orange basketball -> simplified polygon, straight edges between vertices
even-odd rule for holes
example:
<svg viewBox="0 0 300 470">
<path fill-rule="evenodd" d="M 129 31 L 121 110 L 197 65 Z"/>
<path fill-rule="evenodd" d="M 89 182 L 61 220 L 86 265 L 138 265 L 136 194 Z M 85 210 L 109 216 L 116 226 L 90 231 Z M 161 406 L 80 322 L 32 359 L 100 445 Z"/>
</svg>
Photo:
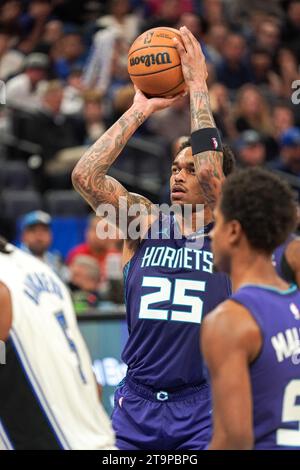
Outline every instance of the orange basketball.
<svg viewBox="0 0 300 470">
<path fill-rule="evenodd" d="M 172 38 L 177 37 L 181 42 L 181 37 L 179 31 L 175 29 L 166 27 L 160 27 L 151 29 L 145 32 L 136 39 L 129 50 L 128 57 L 128 72 L 134 84 L 147 95 L 160 97 L 176 95 L 184 91 L 185 87 L 180 58 Z"/>
</svg>

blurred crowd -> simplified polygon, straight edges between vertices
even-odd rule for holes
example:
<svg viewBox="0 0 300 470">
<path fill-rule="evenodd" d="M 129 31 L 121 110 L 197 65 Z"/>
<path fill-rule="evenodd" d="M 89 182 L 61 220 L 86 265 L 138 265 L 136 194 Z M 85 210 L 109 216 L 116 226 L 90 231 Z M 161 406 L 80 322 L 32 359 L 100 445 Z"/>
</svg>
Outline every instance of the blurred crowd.
<svg viewBox="0 0 300 470">
<path fill-rule="evenodd" d="M 209 74 L 208 78 L 211 104 L 215 119 L 225 141 L 233 147 L 240 167 L 264 165 L 286 177 L 300 199 L 300 86 L 299 60 L 300 56 L 300 0 L 253 0 L 249 2 L 237 0 L 2 0 L 0 6 L 0 133 L 1 193 L 5 223 L 27 213 L 33 218 L 31 209 L 43 209 L 50 190 L 60 194 L 72 191 L 70 176 L 71 170 L 86 146 L 92 144 L 132 103 L 134 90 L 127 71 L 127 53 L 132 42 L 142 32 L 152 27 L 167 26 L 178 28 L 185 24 L 198 39 L 206 57 Z M 116 163 L 117 176 L 132 190 L 146 192 L 155 203 L 165 199 L 165 191 L 158 192 L 166 183 L 168 167 L 176 138 L 190 133 L 189 100 L 186 96 L 172 108 L 153 115 L 139 130 L 127 148 L 123 159 Z M 91 304 L 98 296 L 109 297 L 103 258 L 110 258 L 111 267 L 118 265 L 113 255 L 120 252 L 120 242 L 104 243 L 93 239 L 95 228 L 93 218 L 89 221 L 85 245 L 71 250 L 65 262 L 68 266 L 68 282 L 73 291 L 80 287 L 89 294 Z M 22 245 L 29 247 L 34 230 L 47 233 L 51 224 L 43 222 L 22 224 Z M 85 215 L 86 210 L 68 196 L 70 210 L 62 215 Z M 51 256 L 47 261 L 55 263 L 55 269 L 64 270 L 57 258 Z M 150 156 L 143 161 L 137 159 L 141 152 Z M 58 208 L 67 207 L 62 200 L 57 202 Z M 49 234 L 44 257 L 51 244 Z M 61 215 L 49 210 L 50 216 Z M 119 273 L 110 277 L 119 279 Z"/>
</svg>

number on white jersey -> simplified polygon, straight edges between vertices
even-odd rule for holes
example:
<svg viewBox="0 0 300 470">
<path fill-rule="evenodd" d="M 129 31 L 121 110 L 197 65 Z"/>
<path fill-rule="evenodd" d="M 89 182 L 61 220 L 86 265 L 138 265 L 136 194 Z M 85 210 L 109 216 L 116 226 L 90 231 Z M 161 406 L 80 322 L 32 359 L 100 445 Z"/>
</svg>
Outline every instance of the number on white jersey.
<svg viewBox="0 0 300 470">
<path fill-rule="evenodd" d="M 86 378 L 83 372 L 82 367 L 81 360 L 76 346 L 74 341 L 71 336 L 64 313 L 60 311 L 55 314 L 55 316 L 61 328 L 72 352 L 75 356 L 77 361 L 80 377 L 83 383 L 86 384 L 87 382 Z"/>
</svg>

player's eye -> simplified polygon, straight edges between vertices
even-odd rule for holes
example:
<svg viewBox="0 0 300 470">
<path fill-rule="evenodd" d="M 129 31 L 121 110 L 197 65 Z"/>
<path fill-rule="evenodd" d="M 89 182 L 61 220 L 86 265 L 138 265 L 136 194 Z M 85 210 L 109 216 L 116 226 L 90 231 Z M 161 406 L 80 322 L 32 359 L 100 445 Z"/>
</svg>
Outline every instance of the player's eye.
<svg viewBox="0 0 300 470">
<path fill-rule="evenodd" d="M 174 174 L 178 173 L 179 169 L 178 171 L 178 167 L 172 167 L 172 174 Z"/>
</svg>

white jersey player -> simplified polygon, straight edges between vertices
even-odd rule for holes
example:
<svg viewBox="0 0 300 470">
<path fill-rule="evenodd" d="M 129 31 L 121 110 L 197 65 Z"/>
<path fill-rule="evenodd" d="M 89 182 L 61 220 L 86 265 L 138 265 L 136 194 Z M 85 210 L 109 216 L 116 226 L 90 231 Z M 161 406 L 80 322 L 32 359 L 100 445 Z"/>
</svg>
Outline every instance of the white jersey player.
<svg viewBox="0 0 300 470">
<path fill-rule="evenodd" d="M 39 260 L 0 240 L 0 346 L 3 358 L 5 349 L 6 363 L 0 366 L 0 449 L 114 449 L 114 435 L 108 418 L 99 401 L 96 384 L 88 351 L 78 328 L 70 296 L 66 288 L 52 270 Z"/>
</svg>

